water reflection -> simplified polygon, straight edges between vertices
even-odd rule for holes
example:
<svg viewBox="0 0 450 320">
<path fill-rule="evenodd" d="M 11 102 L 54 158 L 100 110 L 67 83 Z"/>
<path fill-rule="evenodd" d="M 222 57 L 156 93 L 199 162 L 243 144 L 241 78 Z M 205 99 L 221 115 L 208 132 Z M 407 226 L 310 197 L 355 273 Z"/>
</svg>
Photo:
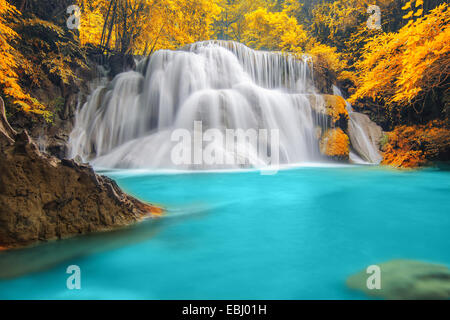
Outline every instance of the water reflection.
<svg viewBox="0 0 450 320">
<path fill-rule="evenodd" d="M 98 233 L 76 237 L 68 239 L 53 241 L 26 248 L 8 251 L 0 253 L 0 279 L 9 279 L 19 277 L 29 273 L 45 271 L 66 261 L 122 247 L 149 240 L 154 237 L 162 230 L 172 224 L 182 222 L 181 220 L 190 219 L 196 216 L 205 214 L 210 210 L 206 207 L 198 205 L 194 207 L 190 205 L 188 210 L 173 208 L 169 210 L 166 217 L 158 219 L 147 220 L 135 225 L 114 231 Z"/>
</svg>

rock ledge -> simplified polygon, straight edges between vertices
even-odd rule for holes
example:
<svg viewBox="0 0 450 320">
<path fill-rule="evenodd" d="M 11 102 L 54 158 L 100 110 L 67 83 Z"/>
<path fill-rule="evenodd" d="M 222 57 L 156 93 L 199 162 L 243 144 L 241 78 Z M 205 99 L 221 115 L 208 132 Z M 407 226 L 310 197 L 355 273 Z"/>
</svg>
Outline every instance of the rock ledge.
<svg viewBox="0 0 450 320">
<path fill-rule="evenodd" d="M 19 247 L 37 242 L 64 238 L 93 232 L 104 231 L 126 226 L 146 218 L 159 216 L 163 209 L 142 202 L 124 193 L 115 182 L 106 177 L 97 175 L 90 166 L 77 163 L 73 160 L 60 160 L 54 157 L 41 153 L 26 131 L 18 134 L 12 129 L 6 119 L 3 101 L 0 97 L 0 249 Z"/>
</svg>

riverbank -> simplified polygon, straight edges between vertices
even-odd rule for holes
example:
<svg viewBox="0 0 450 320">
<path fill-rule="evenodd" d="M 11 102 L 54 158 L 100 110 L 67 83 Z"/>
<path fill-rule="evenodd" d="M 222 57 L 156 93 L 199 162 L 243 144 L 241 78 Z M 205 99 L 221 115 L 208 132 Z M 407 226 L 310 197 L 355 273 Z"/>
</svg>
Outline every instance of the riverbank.
<svg viewBox="0 0 450 320">
<path fill-rule="evenodd" d="M 148 203 L 142 202 L 124 193 L 113 180 L 106 177 L 97 175 L 89 165 L 77 163 L 73 160 L 64 159 L 60 160 L 47 154 L 41 153 L 26 131 L 17 134 L 6 120 L 2 101 L 0 100 L 0 176 L 1 182 L 0 187 L 0 248 L 15 248 L 25 246 L 39 242 L 65 238 L 72 236 L 121 228 L 140 221 L 146 218 L 152 218 L 162 215 L 163 209 Z"/>
</svg>

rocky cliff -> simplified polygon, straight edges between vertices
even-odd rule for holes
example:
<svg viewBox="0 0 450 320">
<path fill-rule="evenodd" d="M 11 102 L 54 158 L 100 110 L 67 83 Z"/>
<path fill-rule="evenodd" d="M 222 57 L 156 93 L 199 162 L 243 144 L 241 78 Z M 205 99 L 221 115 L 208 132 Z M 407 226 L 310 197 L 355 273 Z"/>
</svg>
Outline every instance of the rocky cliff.
<svg viewBox="0 0 450 320">
<path fill-rule="evenodd" d="M 122 192 L 115 182 L 106 177 L 97 175 L 90 166 L 79 164 L 72 160 L 60 160 L 54 157 L 41 153 L 26 131 L 18 134 L 12 129 L 6 119 L 3 101 L 0 97 L 0 247 L 6 248 L 17 247 L 31 244 L 35 242 L 56 239 L 93 232 L 109 230 L 129 225 L 147 217 L 154 217 L 160 214 L 162 210 L 152 205 L 143 203 L 136 199 Z"/>
</svg>

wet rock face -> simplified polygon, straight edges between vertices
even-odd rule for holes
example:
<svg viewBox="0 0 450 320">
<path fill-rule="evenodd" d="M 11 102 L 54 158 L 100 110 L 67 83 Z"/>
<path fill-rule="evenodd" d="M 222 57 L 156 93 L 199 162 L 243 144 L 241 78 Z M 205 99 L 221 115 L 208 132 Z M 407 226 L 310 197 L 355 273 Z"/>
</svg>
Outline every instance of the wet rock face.
<svg viewBox="0 0 450 320">
<path fill-rule="evenodd" d="M 311 94 L 306 96 L 311 104 L 312 109 L 316 116 L 318 120 L 320 125 L 325 128 L 341 128 L 345 132 L 347 131 L 348 127 L 349 114 L 346 108 L 346 101 L 342 97 L 333 95 L 325 94 Z"/>
<path fill-rule="evenodd" d="M 79 164 L 72 160 L 62 160 L 40 153 L 37 146 L 31 139 L 26 131 L 18 135 L 10 127 L 3 115 L 4 108 L 0 108 L 0 193 L 0 247 L 17 247 L 44 240 L 59 239 L 70 236 L 108 230 L 128 225 L 159 212 L 157 208 L 139 201 L 123 193 L 117 185 L 109 178 L 97 175 L 90 166 Z"/>
<path fill-rule="evenodd" d="M 319 126 L 317 129 L 317 137 L 319 141 L 319 149 L 321 154 L 336 161 L 349 161 L 349 149 L 350 145 L 347 132 L 348 130 L 349 115 L 346 106 L 346 101 L 340 96 L 325 94 L 320 95 L 309 95 L 308 98 L 311 104 L 312 109 L 316 116 Z"/>
<path fill-rule="evenodd" d="M 367 280 L 370 275 L 364 270 L 359 273 L 352 276 L 347 279 L 347 286 L 353 289 L 362 291 L 368 295 L 380 298 L 389 299 L 450 299 L 450 272 L 449 268 L 443 265 L 434 264 L 411 260 L 392 260 L 378 265 L 380 269 L 380 289 L 375 289 L 369 290 L 367 287 Z"/>
<path fill-rule="evenodd" d="M 368 162 L 378 164 L 382 161 L 382 157 L 379 152 L 380 148 L 380 143 L 383 133 L 382 128 L 375 123 L 366 115 L 359 113 L 353 112 L 350 114 L 349 127 L 348 132 L 352 147 L 362 159 Z"/>
<path fill-rule="evenodd" d="M 109 59 L 109 64 L 110 72 L 109 77 L 113 78 L 117 75 L 125 71 L 131 70 L 135 69 L 136 65 L 133 56 L 125 54 L 114 54 L 116 55 L 112 55 Z"/>
</svg>

